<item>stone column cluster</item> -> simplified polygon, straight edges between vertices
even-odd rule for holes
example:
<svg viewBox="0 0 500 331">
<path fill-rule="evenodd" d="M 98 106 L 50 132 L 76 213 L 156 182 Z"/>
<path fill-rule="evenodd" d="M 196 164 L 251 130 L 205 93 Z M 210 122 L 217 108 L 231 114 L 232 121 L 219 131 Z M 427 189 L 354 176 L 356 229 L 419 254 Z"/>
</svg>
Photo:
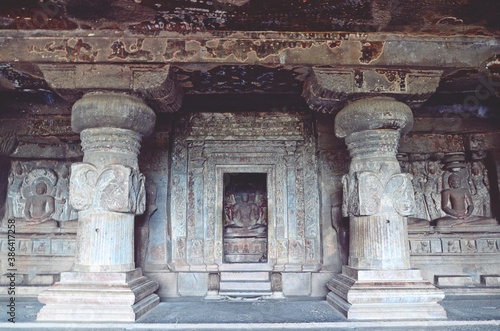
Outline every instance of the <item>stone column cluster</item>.
<svg viewBox="0 0 500 331">
<path fill-rule="evenodd" d="M 83 162 L 73 164 L 71 169 L 70 202 L 75 209 L 79 210 L 77 237 L 77 252 L 72 270 L 61 274 L 61 280 L 39 296 L 39 301 L 46 304 L 38 314 L 37 320 L 82 321 L 133 321 L 158 304 L 159 299 L 155 292 L 158 287 L 157 283 L 144 277 L 141 269 L 135 269 L 134 258 L 134 216 L 143 213 L 145 208 L 145 196 L 144 177 L 140 172 L 138 166 L 138 156 L 142 137 L 153 133 L 156 115 L 142 100 L 125 94 L 113 93 L 89 93 L 74 104 L 72 112 L 72 126 L 74 131 L 81 134 L 81 141 L 84 154 Z"/>
<path fill-rule="evenodd" d="M 386 97 L 377 97 L 353 102 L 339 112 L 335 120 L 335 130 L 338 137 L 345 138 L 351 157 L 349 173 L 343 177 L 343 214 L 350 219 L 350 249 L 348 266 L 344 266 L 342 274 L 335 276 L 327 285 L 330 290 L 327 301 L 350 319 L 400 319 L 423 318 L 446 318 L 445 310 L 436 302 L 444 298 L 444 294 L 422 278 L 419 270 L 410 268 L 407 226 L 407 216 L 414 214 L 415 204 L 411 180 L 408 174 L 402 174 L 396 156 L 400 138 L 410 130 L 413 124 L 413 116 L 410 108 L 405 104 Z"/>
</svg>

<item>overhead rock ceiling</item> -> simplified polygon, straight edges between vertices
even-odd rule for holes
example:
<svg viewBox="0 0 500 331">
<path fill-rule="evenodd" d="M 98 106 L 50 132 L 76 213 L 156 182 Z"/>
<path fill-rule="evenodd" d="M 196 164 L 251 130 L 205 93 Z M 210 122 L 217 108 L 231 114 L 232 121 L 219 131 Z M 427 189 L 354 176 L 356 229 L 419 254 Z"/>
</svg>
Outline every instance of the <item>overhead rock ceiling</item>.
<svg viewBox="0 0 500 331">
<path fill-rule="evenodd" d="M 498 82 L 500 75 L 498 56 L 500 29 L 500 1 L 495 0 L 188 0 L 5 0 L 0 2 L 0 98 L 6 111 L 14 113 L 33 112 L 34 107 L 43 112 L 46 107 L 68 110 L 70 106 L 39 66 L 44 64 L 87 63 L 168 64 L 171 77 L 184 95 L 184 105 L 192 107 L 197 102 L 216 108 L 221 95 L 225 95 L 225 105 L 236 104 L 242 95 L 268 95 L 258 99 L 270 106 L 290 106 L 300 101 L 304 82 L 312 67 L 325 68 L 344 68 L 355 73 L 364 71 L 373 76 L 365 67 L 405 69 L 405 68 L 443 70 L 437 91 L 421 108 L 421 112 L 440 113 L 447 107 L 453 111 L 469 95 L 482 86 L 490 93 L 490 97 L 479 100 L 483 109 L 494 109 L 498 104 Z M 425 39 L 433 40 L 433 47 L 427 48 Z M 248 97 L 248 103 L 256 102 L 257 98 Z M 392 86 L 391 77 L 383 85 Z M 459 49 L 463 37 L 464 50 Z M 399 38 L 405 42 L 398 45 Z"/>
<path fill-rule="evenodd" d="M 83 29 L 90 30 L 109 29 L 142 33 L 158 33 L 162 31 L 173 31 L 185 33 L 219 31 L 301 31 L 395 32 L 414 33 L 494 35 L 500 27 L 500 2 L 492 0 L 313 0 L 124 0 L 6 0 L 0 3 L 0 29 L 47 29 L 62 30 Z"/>
</svg>

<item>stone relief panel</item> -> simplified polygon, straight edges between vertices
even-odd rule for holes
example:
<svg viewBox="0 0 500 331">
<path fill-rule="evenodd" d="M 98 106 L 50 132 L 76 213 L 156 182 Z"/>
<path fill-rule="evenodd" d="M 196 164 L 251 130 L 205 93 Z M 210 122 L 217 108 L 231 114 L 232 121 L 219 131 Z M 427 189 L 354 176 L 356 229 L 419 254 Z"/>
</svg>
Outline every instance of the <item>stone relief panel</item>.
<svg viewBox="0 0 500 331">
<path fill-rule="evenodd" d="M 489 176 L 483 154 L 466 155 L 463 151 L 438 155 L 428 155 L 422 154 L 412 155 L 407 159 L 400 158 L 402 169 L 406 169 L 410 174 L 417 207 L 409 222 L 410 228 L 415 227 L 433 225 L 449 227 L 464 226 L 494 226 L 498 224 L 492 215 Z"/>
<path fill-rule="evenodd" d="M 70 164 L 61 162 L 49 161 L 12 161 L 11 167 L 11 171 L 8 178 L 8 186 L 6 204 L 6 213 L 3 219 L 15 219 L 17 227 L 34 227 L 55 228 L 68 226 L 75 227 L 77 218 L 77 212 L 69 203 L 69 192 Z"/>
<path fill-rule="evenodd" d="M 449 277 L 456 279 L 465 275 L 470 278 L 474 286 L 481 286 L 480 278 L 498 274 L 498 266 L 490 261 L 499 257 L 500 229 L 496 220 L 492 216 L 488 169 L 485 160 L 486 153 L 448 152 L 450 153 L 420 154 L 407 154 L 400 157 L 401 166 L 411 175 L 414 192 L 419 210 L 412 217 L 408 218 L 409 238 L 412 266 L 422 269 L 429 280 L 439 283 L 439 279 Z"/>
<path fill-rule="evenodd" d="M 78 215 L 77 210 L 69 204 L 70 168 L 70 162 L 43 160 L 33 161 L 13 160 L 10 163 L 10 172 L 7 179 L 8 183 L 5 205 L 5 213 L 0 230 L 5 235 L 7 231 L 6 224 L 8 219 L 14 219 L 16 228 L 16 274 L 23 279 L 23 285 L 32 286 L 47 286 L 53 283 L 59 273 L 69 270 L 73 262 L 76 251 L 76 231 Z M 6 235 L 0 237 L 0 260 L 6 259 L 10 251 Z"/>
<path fill-rule="evenodd" d="M 319 199 L 315 142 L 313 138 L 310 119 L 302 113 L 197 113 L 180 119 L 175 129 L 171 181 L 172 192 L 170 210 L 174 265 L 177 270 L 197 270 L 201 268 L 210 269 L 223 262 L 225 254 L 260 254 L 267 251 L 266 264 L 300 270 L 307 264 L 312 271 L 320 262 L 319 221 Z M 266 243 L 233 243 L 223 241 L 225 229 L 232 225 L 246 224 L 235 206 L 247 199 L 240 194 L 224 195 L 224 174 L 259 173 L 267 175 L 267 196 L 256 191 L 249 195 L 255 205 L 259 215 L 250 226 L 261 228 L 267 225 Z M 263 218 L 263 211 L 267 209 L 267 217 Z M 198 250 L 196 242 L 203 242 Z"/>
</svg>

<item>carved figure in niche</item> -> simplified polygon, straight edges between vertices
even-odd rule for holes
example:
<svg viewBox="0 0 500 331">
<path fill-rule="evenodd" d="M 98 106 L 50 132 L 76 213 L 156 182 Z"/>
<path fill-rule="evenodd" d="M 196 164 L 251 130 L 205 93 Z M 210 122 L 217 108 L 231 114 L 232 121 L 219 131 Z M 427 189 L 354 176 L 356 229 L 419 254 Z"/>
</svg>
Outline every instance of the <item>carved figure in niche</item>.
<svg viewBox="0 0 500 331">
<path fill-rule="evenodd" d="M 416 209 L 413 217 L 422 220 L 428 220 L 430 219 L 424 193 L 426 186 L 426 180 L 423 173 L 420 165 L 416 163 L 411 164 L 412 183 L 414 192 Z"/>
<path fill-rule="evenodd" d="M 56 174 L 53 170 L 45 168 L 35 168 L 26 175 L 21 186 L 20 191 L 23 197 L 23 214 L 21 218 L 17 218 L 19 226 L 41 224 L 45 227 L 57 227 L 57 221 L 53 218 L 56 212 L 56 202 L 63 204 L 67 201 L 54 198 L 57 188 L 58 179 Z"/>
<path fill-rule="evenodd" d="M 223 207 L 224 243 L 229 245 L 229 249 L 225 251 L 225 262 L 234 263 L 257 263 L 267 261 L 267 217 L 266 180 L 266 174 L 252 173 L 237 173 L 233 174 L 224 174 L 224 194 Z"/>
<path fill-rule="evenodd" d="M 34 223 L 40 223 L 48 221 L 54 221 L 52 217 L 55 211 L 55 198 L 47 194 L 47 185 L 42 180 L 35 185 L 35 194 L 28 197 L 25 206 L 24 213 L 28 221 Z"/>
<path fill-rule="evenodd" d="M 437 162 L 428 162 L 427 167 L 427 180 L 425 183 L 424 196 L 430 219 L 436 219 L 444 215 L 441 210 L 441 193 L 442 189 L 441 180 L 441 175 L 439 172 L 439 168 Z"/>
<path fill-rule="evenodd" d="M 489 185 L 487 173 L 487 169 L 481 172 L 481 168 L 478 163 L 474 163 L 471 168 L 471 172 L 469 180 L 472 191 L 472 198 L 475 208 L 475 212 L 474 214 L 478 216 L 491 217 L 491 211 L 489 189 Z"/>
<path fill-rule="evenodd" d="M 240 227 L 251 227 L 258 223 L 257 222 L 259 218 L 258 212 L 258 208 L 256 203 L 252 201 L 249 201 L 249 194 L 245 192 L 241 194 L 241 200 L 235 204 L 233 210 L 233 214 L 232 223 Z"/>
<path fill-rule="evenodd" d="M 244 191 L 241 195 L 234 197 L 235 204 L 226 209 L 226 217 L 227 221 L 226 232 L 228 233 L 235 232 L 237 228 L 244 228 L 243 232 L 258 234 L 266 232 L 266 221 L 263 215 L 264 208 L 256 203 L 255 197 L 259 195 L 250 194 Z M 229 198 L 230 202 L 233 199 Z"/>
<path fill-rule="evenodd" d="M 472 197 L 468 189 L 462 187 L 462 180 L 459 174 L 453 173 L 448 176 L 448 183 L 450 188 L 442 191 L 441 201 L 442 203 L 442 209 L 448 216 L 438 219 L 436 223 L 439 226 L 449 226 L 472 225 L 495 225 L 498 223 L 494 219 L 476 216 L 472 216 L 474 209 Z"/>
<path fill-rule="evenodd" d="M 497 252 L 496 241 L 497 240 L 492 239 L 488 239 L 486 242 L 487 246 L 482 249 L 483 252 Z"/>
<path fill-rule="evenodd" d="M 53 218 L 59 221 L 72 221 L 77 220 L 78 216 L 77 212 L 72 207 L 68 202 L 69 198 L 69 185 L 70 171 L 68 165 L 64 164 L 62 168 L 60 173 L 60 177 L 58 181 L 57 189 L 56 194 L 56 212 Z M 76 226 L 76 222 L 72 225 Z"/>
<path fill-rule="evenodd" d="M 24 180 L 26 176 L 23 168 L 20 162 L 15 162 L 14 168 L 9 177 L 9 186 L 7 196 L 7 205 L 9 209 L 7 214 L 9 218 L 24 218 L 24 200 L 22 197 L 22 188 Z"/>
</svg>

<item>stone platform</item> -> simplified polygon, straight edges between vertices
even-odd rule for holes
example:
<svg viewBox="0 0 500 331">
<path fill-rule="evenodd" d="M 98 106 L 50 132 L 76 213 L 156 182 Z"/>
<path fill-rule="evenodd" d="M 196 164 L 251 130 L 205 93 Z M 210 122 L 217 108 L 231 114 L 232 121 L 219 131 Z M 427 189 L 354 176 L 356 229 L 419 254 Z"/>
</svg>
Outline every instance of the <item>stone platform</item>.
<svg viewBox="0 0 500 331">
<path fill-rule="evenodd" d="M 440 320 L 380 321 L 348 321 L 343 315 L 336 311 L 324 300 L 306 301 L 301 298 L 281 300 L 237 300 L 205 301 L 201 299 L 179 299 L 162 302 L 155 308 L 140 318 L 134 323 L 68 323 L 36 322 L 35 317 L 43 304 L 33 301 L 19 301 L 16 307 L 16 323 L 8 323 L 6 314 L 0 314 L 0 329 L 9 330 L 167 330 L 294 330 L 347 330 L 351 329 L 362 330 L 402 330 L 409 331 L 424 330 L 449 331 L 453 330 L 468 331 L 487 331 L 500 329 L 500 296 L 484 297 L 464 297 L 450 296 L 440 302 L 447 312 L 448 320 Z"/>
</svg>

